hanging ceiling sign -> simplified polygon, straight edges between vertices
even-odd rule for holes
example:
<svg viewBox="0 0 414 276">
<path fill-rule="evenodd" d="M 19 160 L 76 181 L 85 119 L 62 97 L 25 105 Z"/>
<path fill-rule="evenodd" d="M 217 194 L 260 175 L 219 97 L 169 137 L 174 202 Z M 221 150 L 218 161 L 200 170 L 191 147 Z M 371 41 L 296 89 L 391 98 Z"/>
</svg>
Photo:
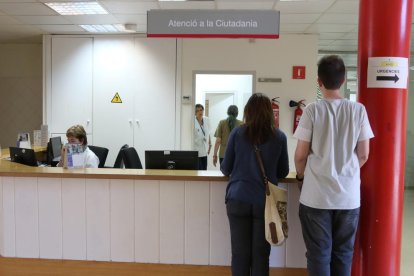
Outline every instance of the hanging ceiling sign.
<svg viewBox="0 0 414 276">
<path fill-rule="evenodd" d="M 154 37 L 207 38 L 262 38 L 275 39 L 279 38 L 280 12 L 273 10 L 149 10 L 147 16 L 147 37 Z"/>
<path fill-rule="evenodd" d="M 398 57 L 369 57 L 368 61 L 367 76 L 367 88 L 398 88 L 407 89 L 408 77 L 408 58 Z"/>
</svg>

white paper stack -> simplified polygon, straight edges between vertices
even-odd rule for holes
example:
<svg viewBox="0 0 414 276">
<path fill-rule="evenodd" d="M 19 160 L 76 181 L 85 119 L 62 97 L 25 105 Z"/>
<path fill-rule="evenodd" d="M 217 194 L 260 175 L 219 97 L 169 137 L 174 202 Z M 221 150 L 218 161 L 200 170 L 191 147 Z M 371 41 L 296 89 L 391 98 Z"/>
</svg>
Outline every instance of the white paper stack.
<svg viewBox="0 0 414 276">
<path fill-rule="evenodd" d="M 42 147 L 46 147 L 49 139 L 48 134 L 48 125 L 41 125 L 41 145 Z"/>
<path fill-rule="evenodd" d="M 41 146 L 42 143 L 41 130 L 34 130 L 33 133 L 33 140 L 34 140 L 33 142 L 34 146 Z"/>
</svg>

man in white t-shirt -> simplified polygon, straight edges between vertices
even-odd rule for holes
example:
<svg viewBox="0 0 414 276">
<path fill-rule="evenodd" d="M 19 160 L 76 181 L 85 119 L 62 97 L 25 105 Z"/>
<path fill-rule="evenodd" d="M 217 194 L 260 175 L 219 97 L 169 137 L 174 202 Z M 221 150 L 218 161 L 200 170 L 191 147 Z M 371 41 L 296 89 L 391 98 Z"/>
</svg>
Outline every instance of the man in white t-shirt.
<svg viewBox="0 0 414 276">
<path fill-rule="evenodd" d="M 199 165 L 199 170 L 207 170 L 207 156 L 209 155 L 211 148 L 210 126 L 209 119 L 203 116 L 204 112 L 204 107 L 200 104 L 196 104 L 195 109 L 195 113 L 194 136 L 194 149 L 198 151 Z"/>
<path fill-rule="evenodd" d="M 360 169 L 368 159 L 369 151 L 369 139 L 374 137 L 365 108 L 362 104 L 350 101 L 341 97 L 340 88 L 345 78 L 345 67 L 341 58 L 334 55 L 323 57 L 318 64 L 318 83 L 323 96 L 322 100 L 309 104 L 304 111 L 294 136 L 298 141 L 295 155 L 296 177 L 298 181 L 303 182 L 300 198 L 299 214 L 306 248 L 307 268 L 310 276 L 349 276 L 351 272 L 354 243 L 359 218 L 360 196 Z"/>
</svg>

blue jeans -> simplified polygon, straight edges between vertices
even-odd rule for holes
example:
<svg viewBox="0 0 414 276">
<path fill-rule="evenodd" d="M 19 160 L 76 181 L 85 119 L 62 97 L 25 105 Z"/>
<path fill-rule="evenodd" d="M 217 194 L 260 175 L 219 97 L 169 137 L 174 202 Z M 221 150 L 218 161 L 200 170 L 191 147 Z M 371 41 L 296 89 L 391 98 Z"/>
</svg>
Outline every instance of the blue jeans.
<svg viewBox="0 0 414 276">
<path fill-rule="evenodd" d="M 223 162 L 224 158 L 219 158 L 219 163 L 221 164 Z"/>
<path fill-rule="evenodd" d="M 359 208 L 347 210 L 342 210 L 316 209 L 300 204 L 299 209 L 299 215 L 302 227 L 302 232 L 306 247 L 307 267 L 309 276 L 347 276 L 351 275 L 352 261 L 355 237 L 359 218 Z"/>
<path fill-rule="evenodd" d="M 232 260 L 231 264 L 233 276 L 269 276 L 269 265 L 270 245 L 265 238 L 264 215 L 264 207 L 261 207 L 240 201 L 229 199 L 226 205 L 227 213 L 230 225 L 231 240 Z"/>
<path fill-rule="evenodd" d="M 207 170 L 207 156 L 203 156 L 205 157 L 198 157 L 198 170 Z"/>
</svg>

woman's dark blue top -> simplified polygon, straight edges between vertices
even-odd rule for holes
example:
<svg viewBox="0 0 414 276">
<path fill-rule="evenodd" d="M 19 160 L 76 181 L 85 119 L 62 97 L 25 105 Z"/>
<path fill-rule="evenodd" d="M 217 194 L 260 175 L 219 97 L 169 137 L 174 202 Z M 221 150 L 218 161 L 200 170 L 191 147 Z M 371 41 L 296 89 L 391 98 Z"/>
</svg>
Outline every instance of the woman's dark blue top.
<svg viewBox="0 0 414 276">
<path fill-rule="evenodd" d="M 260 206 L 264 206 L 265 202 L 265 189 L 263 179 L 258 162 L 256 157 L 254 145 L 249 142 L 245 136 L 246 126 L 244 125 L 236 128 L 231 132 L 223 161 L 220 166 L 222 173 L 230 178 L 226 191 L 226 200 L 233 199 Z M 287 149 L 287 142 L 286 135 L 278 129 L 275 129 L 275 135 L 268 139 L 264 144 L 258 145 L 260 150 L 266 174 L 270 182 L 277 184 L 279 179 L 286 177 L 289 172 L 289 165 Z"/>
</svg>

